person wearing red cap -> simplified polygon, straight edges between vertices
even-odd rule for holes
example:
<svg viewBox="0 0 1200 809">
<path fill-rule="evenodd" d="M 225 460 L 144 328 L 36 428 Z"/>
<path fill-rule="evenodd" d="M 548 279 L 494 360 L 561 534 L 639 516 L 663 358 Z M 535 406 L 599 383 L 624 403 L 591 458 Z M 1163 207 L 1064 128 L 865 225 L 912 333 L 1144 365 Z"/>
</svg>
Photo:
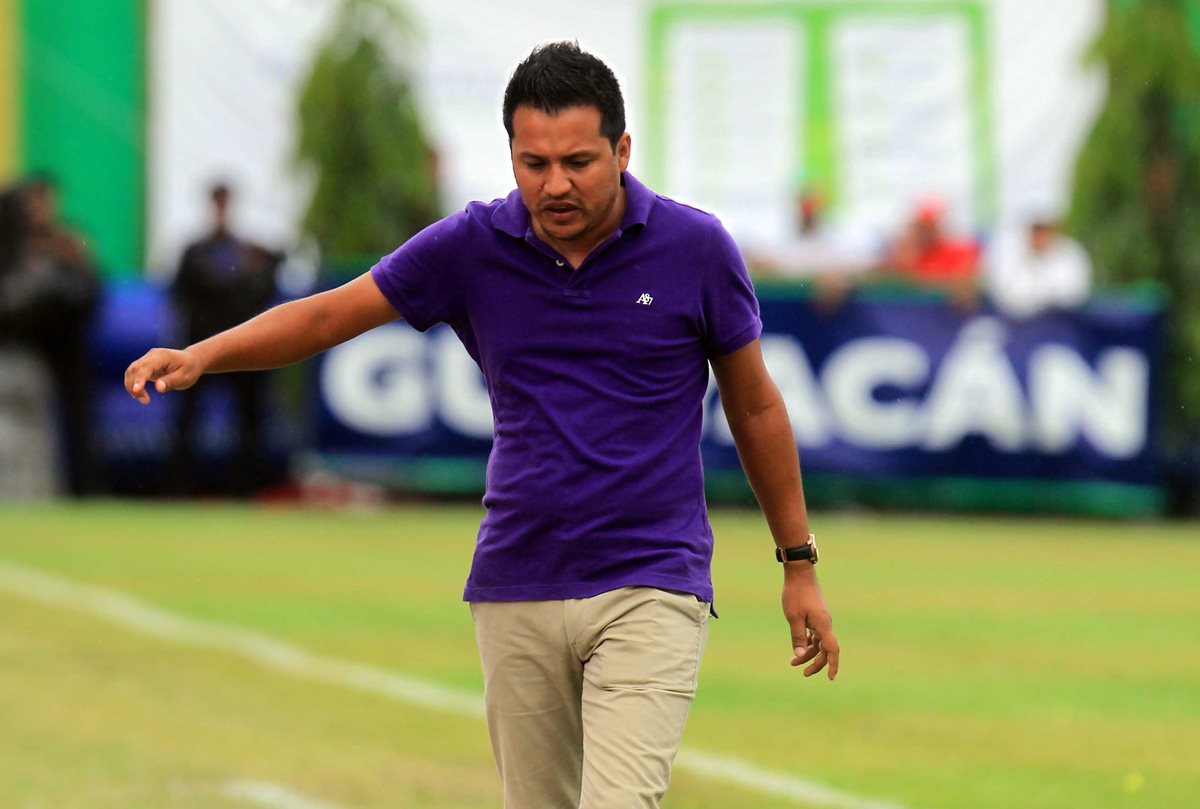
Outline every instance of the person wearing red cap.
<svg viewBox="0 0 1200 809">
<path fill-rule="evenodd" d="M 899 238 L 889 246 L 883 262 L 883 268 L 921 286 L 939 289 L 949 292 L 958 300 L 968 297 L 974 292 L 980 257 L 980 246 L 974 241 L 953 236 L 947 231 L 945 203 L 938 197 L 926 197 L 918 202 L 908 225 Z"/>
</svg>

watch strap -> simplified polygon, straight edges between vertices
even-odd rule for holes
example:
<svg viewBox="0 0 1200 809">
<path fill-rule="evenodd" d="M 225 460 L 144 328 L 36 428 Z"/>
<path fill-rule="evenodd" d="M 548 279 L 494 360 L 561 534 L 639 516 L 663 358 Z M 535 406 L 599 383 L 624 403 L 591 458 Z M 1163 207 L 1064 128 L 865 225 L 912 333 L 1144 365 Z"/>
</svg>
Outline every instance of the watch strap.
<svg viewBox="0 0 1200 809">
<path fill-rule="evenodd" d="M 817 563 L 819 556 L 814 535 L 810 533 L 808 542 L 803 545 L 787 547 L 776 547 L 775 552 L 775 559 L 782 563 L 798 561 L 807 561 L 813 564 Z"/>
</svg>

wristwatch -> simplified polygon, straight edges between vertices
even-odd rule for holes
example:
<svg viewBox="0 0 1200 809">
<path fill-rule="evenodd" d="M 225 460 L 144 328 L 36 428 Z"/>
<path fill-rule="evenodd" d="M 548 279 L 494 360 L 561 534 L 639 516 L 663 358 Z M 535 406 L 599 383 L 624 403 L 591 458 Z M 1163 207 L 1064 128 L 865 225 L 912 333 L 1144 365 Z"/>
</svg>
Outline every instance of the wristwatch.
<svg viewBox="0 0 1200 809">
<path fill-rule="evenodd" d="M 774 552 L 776 560 L 782 563 L 797 561 L 807 561 L 815 565 L 818 561 L 819 555 L 814 534 L 809 533 L 807 544 L 783 548 L 777 547 Z"/>
</svg>

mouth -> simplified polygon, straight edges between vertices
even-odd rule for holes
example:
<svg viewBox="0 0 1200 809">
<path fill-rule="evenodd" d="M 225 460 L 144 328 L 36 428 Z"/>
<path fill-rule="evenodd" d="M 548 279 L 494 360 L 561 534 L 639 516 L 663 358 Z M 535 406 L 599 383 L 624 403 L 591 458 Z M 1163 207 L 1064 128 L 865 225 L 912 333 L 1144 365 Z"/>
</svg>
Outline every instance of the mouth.
<svg viewBox="0 0 1200 809">
<path fill-rule="evenodd" d="M 551 221 L 558 222 L 569 220 L 579 211 L 578 207 L 569 203 L 556 203 L 544 204 L 541 209 L 543 214 L 547 216 Z"/>
</svg>

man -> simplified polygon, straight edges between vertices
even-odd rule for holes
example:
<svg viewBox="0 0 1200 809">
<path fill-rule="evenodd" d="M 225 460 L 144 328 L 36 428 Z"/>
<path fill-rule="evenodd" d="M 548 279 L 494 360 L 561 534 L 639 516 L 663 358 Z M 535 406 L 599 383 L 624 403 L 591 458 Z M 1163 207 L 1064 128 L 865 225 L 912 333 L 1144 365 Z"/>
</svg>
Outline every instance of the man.
<svg viewBox="0 0 1200 809">
<path fill-rule="evenodd" d="M 712 538 L 705 511 L 698 444 L 710 361 L 738 448 L 778 546 L 787 548 L 782 602 L 791 630 L 792 664 L 837 674 L 839 649 L 814 571 L 796 450 L 783 401 L 762 364 L 757 303 L 736 247 L 714 217 L 654 194 L 626 172 L 631 146 L 618 81 L 604 64 L 569 42 L 539 47 L 516 69 L 505 92 L 504 115 L 517 189 L 504 200 L 476 204 L 424 230 L 361 277 L 338 289 L 279 307 L 237 328 L 182 351 L 153 350 L 129 367 L 125 386 L 144 403 L 151 381 L 159 392 L 190 386 L 203 373 L 270 367 L 299 360 L 401 316 L 418 329 L 449 322 L 484 373 L 493 406 L 494 438 L 482 523 L 464 597 L 471 604 L 483 668 L 489 729 L 508 809 L 657 807 L 666 787 L 696 683 L 710 608 Z"/>
<path fill-rule="evenodd" d="M 884 275 L 897 275 L 916 285 L 945 292 L 955 304 L 963 308 L 974 308 L 977 295 L 977 278 L 980 247 L 973 239 L 957 237 L 948 232 L 946 204 L 939 196 L 928 196 L 918 201 L 910 220 L 904 231 L 887 249 L 881 263 Z"/>
<path fill-rule="evenodd" d="M 46 402 L 55 398 L 50 370 L 43 356 L 43 330 L 47 328 L 47 317 L 53 310 L 53 295 L 47 295 L 46 280 L 53 280 L 53 274 L 41 272 L 28 258 L 27 244 L 29 235 L 26 189 L 22 187 L 0 188 L 0 381 L 0 500 L 44 500 L 55 496 L 60 490 L 56 448 L 58 433 L 55 407 L 47 408 Z"/>
<path fill-rule="evenodd" d="M 766 275 L 791 278 L 815 278 L 822 283 L 828 280 L 839 286 L 849 286 L 855 277 L 871 269 L 877 260 L 877 249 L 863 235 L 830 221 L 823 196 L 813 186 L 802 186 L 794 201 L 794 231 L 784 243 L 752 251 L 747 258 L 752 268 Z"/>
<path fill-rule="evenodd" d="M 232 193 L 228 185 L 219 182 L 210 189 L 211 223 L 206 235 L 189 245 L 183 253 L 172 290 L 172 296 L 182 318 L 187 342 L 194 343 L 232 327 L 263 311 L 276 291 L 275 276 L 281 257 L 238 237 L 233 231 L 230 220 Z M 242 496 L 249 496 L 259 482 L 263 455 L 260 428 L 265 379 L 262 373 L 247 373 L 230 378 L 240 425 L 239 452 L 227 477 L 232 493 Z M 180 411 L 167 486 L 172 494 L 191 495 L 195 493 L 196 456 L 194 430 L 197 412 L 197 391 L 191 390 L 185 394 Z"/>
<path fill-rule="evenodd" d="M 1092 265 L 1087 252 L 1078 242 L 1061 232 L 1058 216 L 1045 205 L 1041 204 L 1031 210 L 1025 226 L 1003 228 L 996 236 L 988 253 L 988 267 L 985 277 L 987 294 L 997 308 L 1012 320 L 1029 319 L 1050 310 L 1067 310 L 1081 308 L 1091 295 Z"/>
<path fill-rule="evenodd" d="M 67 485 L 72 497 L 102 494 L 104 481 L 93 443 L 92 417 L 93 381 L 87 354 L 87 328 L 100 298 L 100 284 L 94 260 L 82 237 L 62 219 L 58 181 L 47 173 L 37 173 L 22 186 L 26 228 L 18 257 L 19 271 L 35 288 L 34 303 L 26 312 L 30 317 L 35 342 L 52 373 L 59 395 Z"/>
</svg>

